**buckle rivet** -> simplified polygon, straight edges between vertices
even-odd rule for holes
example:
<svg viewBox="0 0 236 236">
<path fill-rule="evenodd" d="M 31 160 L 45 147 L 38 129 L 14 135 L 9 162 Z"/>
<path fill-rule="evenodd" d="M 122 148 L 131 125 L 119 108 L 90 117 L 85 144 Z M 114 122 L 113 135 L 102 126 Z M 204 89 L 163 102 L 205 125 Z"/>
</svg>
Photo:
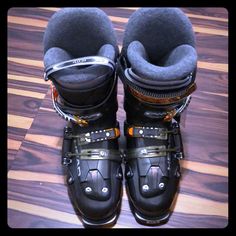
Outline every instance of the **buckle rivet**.
<svg viewBox="0 0 236 236">
<path fill-rule="evenodd" d="M 143 191 L 145 191 L 145 192 L 149 190 L 149 186 L 146 184 L 142 186 Z"/>
<path fill-rule="evenodd" d="M 148 153 L 146 149 L 142 149 L 141 152 L 141 154 L 147 154 Z"/>
<path fill-rule="evenodd" d="M 91 192 L 92 191 L 91 187 L 86 187 L 85 190 L 87 193 Z"/>
<path fill-rule="evenodd" d="M 106 132 L 106 136 L 109 137 L 110 135 L 110 133 L 108 132 Z"/>
<path fill-rule="evenodd" d="M 103 194 L 104 193 L 108 192 L 108 188 L 107 187 L 103 187 L 102 190 Z"/>
<path fill-rule="evenodd" d="M 139 130 L 139 134 L 143 134 L 144 131 L 143 130 Z"/>
<path fill-rule="evenodd" d="M 106 152 L 105 154 L 105 151 L 100 151 L 100 154 L 102 157 L 105 156 Z"/>
<path fill-rule="evenodd" d="M 73 182 L 73 178 L 70 176 L 68 180 L 68 184 L 72 184 Z"/>
<path fill-rule="evenodd" d="M 160 183 L 159 186 L 160 189 L 163 189 L 165 185 L 164 183 Z"/>
</svg>

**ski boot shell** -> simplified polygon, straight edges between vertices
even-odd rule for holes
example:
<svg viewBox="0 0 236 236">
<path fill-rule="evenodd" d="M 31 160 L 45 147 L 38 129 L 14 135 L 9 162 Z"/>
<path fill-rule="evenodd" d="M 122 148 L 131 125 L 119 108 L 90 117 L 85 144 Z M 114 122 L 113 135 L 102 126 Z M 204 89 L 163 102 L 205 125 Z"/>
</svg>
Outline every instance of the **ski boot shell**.
<svg viewBox="0 0 236 236">
<path fill-rule="evenodd" d="M 136 220 L 141 224 L 156 225 L 167 222 L 170 216 L 170 209 L 177 191 L 181 174 L 179 160 L 185 158 L 179 124 L 181 115 L 190 102 L 191 94 L 196 88 L 195 79 L 197 63 L 197 54 L 195 48 L 195 40 L 191 23 L 181 10 L 174 8 L 141 8 L 132 14 L 126 26 L 122 51 L 118 63 L 118 74 L 123 83 L 125 96 L 124 101 L 124 108 L 126 112 L 126 120 L 124 126 L 124 132 L 126 136 L 127 146 L 124 152 L 126 187 L 131 209 Z"/>
<path fill-rule="evenodd" d="M 44 35 L 44 50 L 45 80 L 52 80 L 52 100 L 54 108 L 61 117 L 69 121 L 64 130 L 62 153 L 62 163 L 65 168 L 69 196 L 85 227 L 101 227 L 115 224 L 119 213 L 122 193 L 122 181 L 121 156 L 119 150 L 118 139 L 120 135 L 119 124 L 116 118 L 116 113 L 118 108 L 117 99 L 117 77 L 115 73 L 115 65 L 118 54 L 118 49 L 114 31 L 108 17 L 102 10 L 95 8 L 64 8 L 55 13 L 50 19 Z"/>
</svg>

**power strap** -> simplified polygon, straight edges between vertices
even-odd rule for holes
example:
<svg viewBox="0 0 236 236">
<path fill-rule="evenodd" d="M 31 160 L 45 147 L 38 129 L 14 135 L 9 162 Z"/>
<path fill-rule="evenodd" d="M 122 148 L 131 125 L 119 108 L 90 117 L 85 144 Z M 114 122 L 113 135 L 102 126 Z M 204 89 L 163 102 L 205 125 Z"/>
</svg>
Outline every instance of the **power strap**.
<svg viewBox="0 0 236 236">
<path fill-rule="evenodd" d="M 62 70 L 73 67 L 78 67 L 90 65 L 101 65 L 106 66 L 112 69 L 113 72 L 115 69 L 115 62 L 110 59 L 106 57 L 98 56 L 87 56 L 89 57 L 84 57 L 76 58 L 71 60 L 63 61 L 59 63 L 54 64 L 46 68 L 44 73 L 44 77 L 45 81 L 47 81 L 52 73 Z"/>
</svg>

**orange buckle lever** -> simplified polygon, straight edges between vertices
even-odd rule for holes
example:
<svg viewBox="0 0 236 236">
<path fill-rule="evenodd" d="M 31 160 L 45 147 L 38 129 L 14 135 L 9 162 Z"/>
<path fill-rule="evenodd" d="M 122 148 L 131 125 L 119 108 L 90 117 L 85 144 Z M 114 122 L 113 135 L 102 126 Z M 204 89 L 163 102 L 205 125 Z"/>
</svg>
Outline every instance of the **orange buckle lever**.
<svg viewBox="0 0 236 236">
<path fill-rule="evenodd" d="M 134 128 L 133 127 L 129 127 L 127 131 L 128 135 L 132 137 L 133 137 L 134 133 Z"/>
<path fill-rule="evenodd" d="M 76 121 L 76 123 L 80 124 L 78 125 L 87 126 L 88 125 L 88 121 L 85 120 L 80 118 L 80 117 L 73 115 L 75 116 L 73 116 Z"/>
<path fill-rule="evenodd" d="M 59 96 L 58 92 L 56 88 L 52 83 L 51 85 L 51 92 L 53 103 L 54 108 L 58 114 L 62 116 L 65 119 L 69 121 L 72 121 L 80 125 L 81 126 L 86 126 L 88 125 L 88 121 L 85 120 L 80 118 L 81 117 L 77 116 L 63 112 L 60 108 L 57 103 L 58 96 Z"/>
<path fill-rule="evenodd" d="M 171 121 L 172 119 L 176 114 L 176 110 L 171 110 L 173 111 L 168 112 L 166 116 L 164 117 L 164 121 L 167 122 Z"/>
<path fill-rule="evenodd" d="M 104 130 L 109 132 L 110 131 L 114 131 L 115 137 L 109 137 L 111 138 L 107 137 L 109 139 L 111 139 L 115 138 L 120 137 L 120 132 L 119 128 L 112 128 Z"/>
<path fill-rule="evenodd" d="M 116 137 L 120 137 L 120 130 L 118 128 L 114 128 L 115 134 Z"/>
<path fill-rule="evenodd" d="M 54 100 L 56 100 L 58 96 L 58 93 L 54 85 L 52 83 L 50 87 L 51 88 L 51 92 L 54 98 Z"/>
</svg>

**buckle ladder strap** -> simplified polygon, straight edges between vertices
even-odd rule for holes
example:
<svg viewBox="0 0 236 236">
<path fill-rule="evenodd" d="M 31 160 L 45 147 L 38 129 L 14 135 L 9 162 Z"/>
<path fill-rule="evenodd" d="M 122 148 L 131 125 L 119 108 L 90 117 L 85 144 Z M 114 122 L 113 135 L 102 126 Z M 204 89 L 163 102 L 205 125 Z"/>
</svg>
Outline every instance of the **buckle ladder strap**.
<svg viewBox="0 0 236 236">
<path fill-rule="evenodd" d="M 61 164 L 68 165 L 72 163 L 72 158 L 77 158 L 80 160 L 111 160 L 119 162 L 121 162 L 121 154 L 118 150 L 112 149 L 83 149 L 79 151 L 81 152 L 76 153 L 66 152 L 64 156 Z"/>
<path fill-rule="evenodd" d="M 179 159 L 183 159 L 183 157 L 182 152 L 178 152 L 178 149 L 176 148 L 166 148 L 166 146 L 165 145 L 161 145 L 159 146 L 152 146 L 137 148 L 129 149 L 123 153 L 123 156 L 126 161 L 131 159 L 146 158 L 152 158 L 163 157 L 167 157 L 167 154 L 171 152 L 175 153 L 174 154 L 174 158 Z"/>
<path fill-rule="evenodd" d="M 148 127 L 144 126 L 140 127 L 136 126 L 129 126 L 125 124 L 126 135 L 130 137 L 141 138 L 149 138 L 163 140 L 167 140 L 169 139 L 168 134 L 170 134 L 173 138 L 173 147 L 167 148 L 163 145 L 159 146 L 152 146 L 144 148 L 140 148 L 130 149 L 126 152 L 123 154 L 129 158 L 136 158 L 140 156 L 141 157 L 145 158 L 162 156 L 166 156 L 168 154 L 165 152 L 174 152 L 174 157 L 178 159 L 183 159 L 184 157 L 183 145 L 180 130 L 179 124 L 175 121 L 172 125 L 172 129 L 171 130 L 165 129 L 167 128 Z"/>
<path fill-rule="evenodd" d="M 69 60 L 54 64 L 50 66 L 45 69 L 44 78 L 46 82 L 48 80 L 50 75 L 55 72 L 72 67 L 82 66 L 89 65 L 103 65 L 108 67 L 112 69 L 113 72 L 115 69 L 115 62 L 106 57 L 98 56 L 87 56 L 89 57 L 74 58 L 76 59 Z"/>
<path fill-rule="evenodd" d="M 124 155 L 125 160 L 137 158 L 148 158 L 163 157 L 167 156 L 167 152 L 175 152 L 175 148 L 166 148 L 166 146 L 164 145 L 160 145 L 158 146 L 152 146 L 137 148 L 129 149 L 126 151 L 125 151 L 123 155 Z"/>
<path fill-rule="evenodd" d="M 109 140 L 119 138 L 120 136 L 120 132 L 119 128 L 107 128 L 109 129 L 98 130 L 80 134 L 78 135 L 73 135 L 71 132 L 65 133 L 65 138 L 68 139 L 77 139 L 77 140 L 78 145 L 85 145 L 85 144 L 97 142 Z"/>
<path fill-rule="evenodd" d="M 126 131 L 126 135 L 130 137 L 139 138 L 152 138 L 162 140 L 167 140 L 168 138 L 168 133 L 170 133 L 171 132 L 167 130 L 169 129 L 164 128 L 150 127 L 144 126 L 140 127 L 136 126 L 129 126 Z"/>
<path fill-rule="evenodd" d="M 172 132 L 174 141 L 174 145 L 176 150 L 175 154 L 175 158 L 180 159 L 184 159 L 184 150 L 183 145 L 182 138 L 179 125 L 176 121 L 175 123 L 172 124 Z"/>
</svg>

